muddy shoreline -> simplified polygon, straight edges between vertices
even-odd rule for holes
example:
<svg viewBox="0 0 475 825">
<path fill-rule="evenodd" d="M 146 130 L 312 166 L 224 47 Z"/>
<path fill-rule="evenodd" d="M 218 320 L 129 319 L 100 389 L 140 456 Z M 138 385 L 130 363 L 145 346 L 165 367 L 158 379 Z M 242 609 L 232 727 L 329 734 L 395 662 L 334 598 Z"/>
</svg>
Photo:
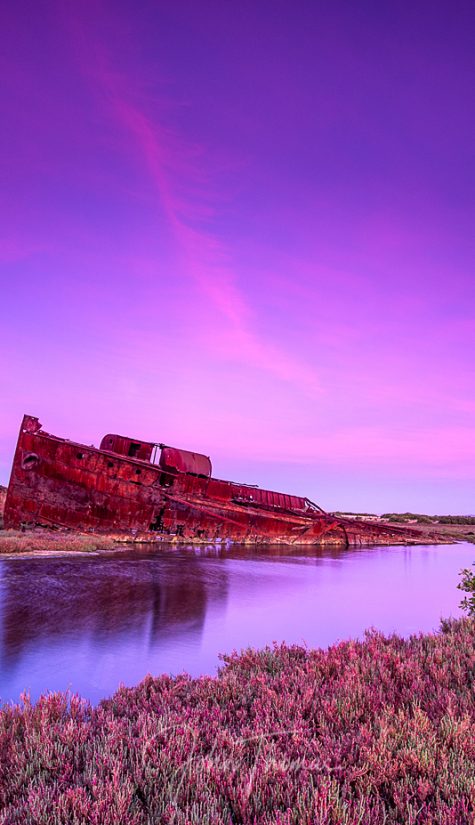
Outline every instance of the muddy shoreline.
<svg viewBox="0 0 475 825">
<path fill-rule="evenodd" d="M 158 544 L 164 542 L 153 542 L 147 541 L 140 537 L 125 538 L 121 536 L 102 535 L 90 533 L 81 533 L 65 530 L 51 530 L 44 528 L 34 528 L 21 531 L 0 529 L 0 555 L 32 555 L 72 552 L 82 553 L 97 552 L 117 549 L 135 544 Z M 463 541 L 474 541 L 473 534 L 473 528 L 468 525 L 440 525 L 440 529 L 435 530 L 433 525 L 422 525 L 416 528 L 421 538 L 398 542 L 402 546 L 408 546 L 430 544 L 453 544 Z M 167 543 L 179 545 L 171 539 Z M 188 541 L 181 544 L 192 544 Z M 385 545 L 383 541 L 377 544 Z M 298 545 L 288 545 L 294 548 Z M 323 542 L 322 547 L 327 546 Z"/>
</svg>

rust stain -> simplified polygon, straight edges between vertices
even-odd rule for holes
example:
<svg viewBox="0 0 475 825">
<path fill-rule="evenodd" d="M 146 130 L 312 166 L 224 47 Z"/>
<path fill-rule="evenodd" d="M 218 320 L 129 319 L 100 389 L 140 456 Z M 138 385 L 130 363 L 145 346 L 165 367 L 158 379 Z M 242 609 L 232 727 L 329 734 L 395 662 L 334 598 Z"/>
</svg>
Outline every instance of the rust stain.
<svg viewBox="0 0 475 825">
<path fill-rule="evenodd" d="M 139 541 L 170 541 L 190 543 L 208 543 L 227 540 L 241 543 L 325 544 L 347 545 L 404 543 L 417 541 L 419 534 L 413 530 L 336 517 L 325 512 L 307 498 L 266 490 L 253 486 L 213 478 L 211 462 L 207 456 L 159 444 L 112 434 L 104 435 L 99 448 L 83 445 L 44 432 L 37 417 L 25 415 L 21 426 L 5 504 L 4 521 L 7 528 L 43 525 L 98 532 Z"/>
</svg>

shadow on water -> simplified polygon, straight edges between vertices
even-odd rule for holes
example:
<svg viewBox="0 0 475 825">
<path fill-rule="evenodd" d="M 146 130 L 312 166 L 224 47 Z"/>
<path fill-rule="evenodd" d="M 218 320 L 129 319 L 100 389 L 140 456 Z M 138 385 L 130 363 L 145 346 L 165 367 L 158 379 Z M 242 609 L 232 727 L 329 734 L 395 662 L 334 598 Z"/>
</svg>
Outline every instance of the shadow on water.
<svg viewBox="0 0 475 825">
<path fill-rule="evenodd" d="M 441 616 L 456 613 L 461 594 L 455 589 L 459 570 L 472 562 L 473 549 L 469 544 L 453 547 L 379 548 L 352 550 L 272 546 L 244 546 L 174 547 L 146 545 L 98 555 L 0 559 L 0 699 L 16 701 L 23 690 L 30 690 L 33 698 L 45 691 L 70 688 L 95 701 L 113 692 L 121 682 L 133 685 L 148 673 L 188 671 L 194 675 L 216 672 L 219 652 L 283 641 L 325 646 L 338 639 L 359 635 L 372 624 L 387 632 L 395 630 L 404 633 L 435 628 Z"/>
</svg>

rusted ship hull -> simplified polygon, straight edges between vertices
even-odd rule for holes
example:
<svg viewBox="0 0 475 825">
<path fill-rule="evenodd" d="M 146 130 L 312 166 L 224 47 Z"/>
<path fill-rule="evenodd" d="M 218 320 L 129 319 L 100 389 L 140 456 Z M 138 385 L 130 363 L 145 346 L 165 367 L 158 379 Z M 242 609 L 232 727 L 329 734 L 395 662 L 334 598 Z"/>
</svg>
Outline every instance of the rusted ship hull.
<svg viewBox="0 0 475 825">
<path fill-rule="evenodd" d="M 308 499 L 212 478 L 210 460 L 205 456 L 153 443 L 137 441 L 116 435 L 105 436 L 99 448 L 80 444 L 45 433 L 36 417 L 24 416 L 17 444 L 5 506 L 4 521 L 7 528 L 38 526 L 67 528 L 83 532 L 91 531 L 113 535 L 122 540 L 203 543 L 226 541 L 241 543 L 326 544 L 344 545 L 410 543 L 419 540 L 415 531 L 331 516 Z"/>
</svg>

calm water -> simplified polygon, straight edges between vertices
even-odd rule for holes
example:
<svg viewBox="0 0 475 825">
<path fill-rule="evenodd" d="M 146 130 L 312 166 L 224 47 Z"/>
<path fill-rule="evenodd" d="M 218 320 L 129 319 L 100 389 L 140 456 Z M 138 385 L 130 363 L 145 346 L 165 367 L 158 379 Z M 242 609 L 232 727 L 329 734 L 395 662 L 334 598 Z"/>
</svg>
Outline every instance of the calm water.
<svg viewBox="0 0 475 825">
<path fill-rule="evenodd" d="M 406 634 L 437 629 L 441 617 L 458 614 L 462 593 L 456 589 L 460 569 L 475 560 L 475 546 L 464 544 L 451 546 L 376 548 L 355 551 L 276 548 L 250 549 L 134 549 L 106 555 L 0 559 L 0 700 L 16 700 L 26 688 L 35 699 L 42 691 L 70 688 L 95 702 L 113 692 L 121 682 L 131 686 L 148 674 L 189 672 L 194 675 L 216 672 L 219 653 L 283 640 L 322 647 L 341 639 L 359 636 L 369 627 Z"/>
</svg>

